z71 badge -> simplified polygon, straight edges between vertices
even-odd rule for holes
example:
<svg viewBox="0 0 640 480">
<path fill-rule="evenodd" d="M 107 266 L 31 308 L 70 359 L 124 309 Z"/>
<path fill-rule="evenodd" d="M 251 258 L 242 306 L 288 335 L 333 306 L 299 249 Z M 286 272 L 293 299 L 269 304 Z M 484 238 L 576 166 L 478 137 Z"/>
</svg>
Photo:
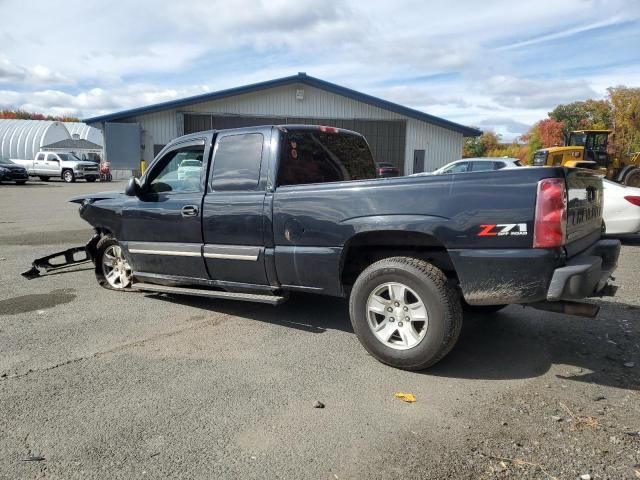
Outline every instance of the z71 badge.
<svg viewBox="0 0 640 480">
<path fill-rule="evenodd" d="M 520 223 L 518 224 L 486 224 L 480 225 L 480 231 L 476 236 L 519 236 L 528 234 L 527 227 L 527 223 Z"/>
</svg>

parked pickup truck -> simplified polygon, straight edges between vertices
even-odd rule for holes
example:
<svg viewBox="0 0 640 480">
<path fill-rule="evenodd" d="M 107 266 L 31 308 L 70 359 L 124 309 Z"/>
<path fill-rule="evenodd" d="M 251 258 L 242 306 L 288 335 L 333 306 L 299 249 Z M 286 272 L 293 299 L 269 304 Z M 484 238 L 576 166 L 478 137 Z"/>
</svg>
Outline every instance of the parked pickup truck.
<svg viewBox="0 0 640 480">
<path fill-rule="evenodd" d="M 162 150 L 139 181 L 131 178 L 124 192 L 89 194 L 71 200 L 81 204 L 80 215 L 98 232 L 85 248 L 94 262 L 98 283 L 111 290 L 132 289 L 279 304 L 293 291 L 349 298 L 350 319 L 360 342 L 373 356 L 392 366 L 413 370 L 428 368 L 446 355 L 455 344 L 462 326 L 462 309 L 493 312 L 509 304 L 523 304 L 559 312 L 595 317 L 597 305 L 573 301 L 587 297 L 613 294 L 616 287 L 606 284 L 619 258 L 619 241 L 601 239 L 602 179 L 595 171 L 563 168 L 526 168 L 439 176 L 376 178 L 376 166 L 364 137 L 356 133 L 331 127 L 284 125 L 201 132 L 177 138 Z M 185 160 L 200 161 L 200 175 L 183 176 L 178 173 Z"/>
<path fill-rule="evenodd" d="M 20 165 L 26 168 L 30 176 L 36 176 L 45 182 L 52 177 L 59 177 L 68 183 L 74 182 L 78 179 L 84 179 L 88 182 L 94 182 L 100 177 L 98 164 L 94 162 L 80 160 L 71 153 L 65 153 L 45 152 L 41 151 L 36 154 L 35 159 L 31 160 L 10 159 L 15 163 Z"/>
</svg>

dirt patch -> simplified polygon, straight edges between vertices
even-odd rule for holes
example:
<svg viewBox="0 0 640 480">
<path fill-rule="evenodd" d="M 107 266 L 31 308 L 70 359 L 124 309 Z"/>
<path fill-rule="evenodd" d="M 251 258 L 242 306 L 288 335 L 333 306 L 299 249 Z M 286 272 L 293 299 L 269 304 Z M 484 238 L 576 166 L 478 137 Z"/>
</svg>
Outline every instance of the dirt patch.
<svg viewBox="0 0 640 480">
<path fill-rule="evenodd" d="M 74 289 L 59 289 L 51 291 L 47 294 L 36 294 L 26 295 L 0 300 L 0 315 L 12 315 L 46 309 L 73 301 L 76 297 Z"/>
</svg>

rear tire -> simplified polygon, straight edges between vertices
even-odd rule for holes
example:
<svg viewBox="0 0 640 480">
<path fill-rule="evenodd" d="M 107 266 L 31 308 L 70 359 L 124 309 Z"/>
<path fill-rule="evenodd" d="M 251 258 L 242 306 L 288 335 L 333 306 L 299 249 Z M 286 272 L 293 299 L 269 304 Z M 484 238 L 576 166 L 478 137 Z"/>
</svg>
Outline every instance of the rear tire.
<svg viewBox="0 0 640 480">
<path fill-rule="evenodd" d="M 633 170 L 627 174 L 622 183 L 627 186 L 636 188 L 640 187 L 640 169 L 635 169 Z"/>
<path fill-rule="evenodd" d="M 132 281 L 132 270 L 122 252 L 122 248 L 117 240 L 110 236 L 105 236 L 96 244 L 95 265 L 95 273 L 98 283 L 104 288 L 117 291 L 127 291 L 131 285 Z"/>
<path fill-rule="evenodd" d="M 50 177 L 48 176 L 39 176 L 40 180 L 45 182 L 49 181 Z"/>
<path fill-rule="evenodd" d="M 63 180 L 67 183 L 72 183 L 76 181 L 75 175 L 74 174 L 72 170 L 64 170 L 61 175 Z"/>
<path fill-rule="evenodd" d="M 24 180 L 19 180 L 14 182 L 18 185 L 23 185 L 28 181 Z"/>
<path fill-rule="evenodd" d="M 462 315 L 460 297 L 441 270 L 423 260 L 407 257 L 393 257 L 381 260 L 371 265 L 362 272 L 353 286 L 349 303 L 351 322 L 360 342 L 368 352 L 380 361 L 391 366 L 407 370 L 421 370 L 430 367 L 442 359 L 455 345 L 462 327 Z"/>
</svg>

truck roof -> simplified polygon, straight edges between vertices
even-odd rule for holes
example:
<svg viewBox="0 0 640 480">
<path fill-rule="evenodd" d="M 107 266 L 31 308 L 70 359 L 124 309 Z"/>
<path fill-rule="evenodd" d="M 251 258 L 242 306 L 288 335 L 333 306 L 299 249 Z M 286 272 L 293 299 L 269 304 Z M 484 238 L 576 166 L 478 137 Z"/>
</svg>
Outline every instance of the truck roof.
<svg viewBox="0 0 640 480">
<path fill-rule="evenodd" d="M 339 133 L 358 136 L 362 137 L 363 135 L 354 131 L 331 126 L 319 125 L 297 124 L 267 124 L 257 126 L 239 127 L 227 129 L 216 129 L 197 132 L 192 133 L 181 136 L 180 139 L 196 138 L 200 137 L 204 134 L 214 134 L 222 132 L 226 132 L 241 131 L 245 132 L 250 131 L 256 131 L 267 128 L 277 128 L 282 131 L 319 131 L 323 133 Z"/>
</svg>

